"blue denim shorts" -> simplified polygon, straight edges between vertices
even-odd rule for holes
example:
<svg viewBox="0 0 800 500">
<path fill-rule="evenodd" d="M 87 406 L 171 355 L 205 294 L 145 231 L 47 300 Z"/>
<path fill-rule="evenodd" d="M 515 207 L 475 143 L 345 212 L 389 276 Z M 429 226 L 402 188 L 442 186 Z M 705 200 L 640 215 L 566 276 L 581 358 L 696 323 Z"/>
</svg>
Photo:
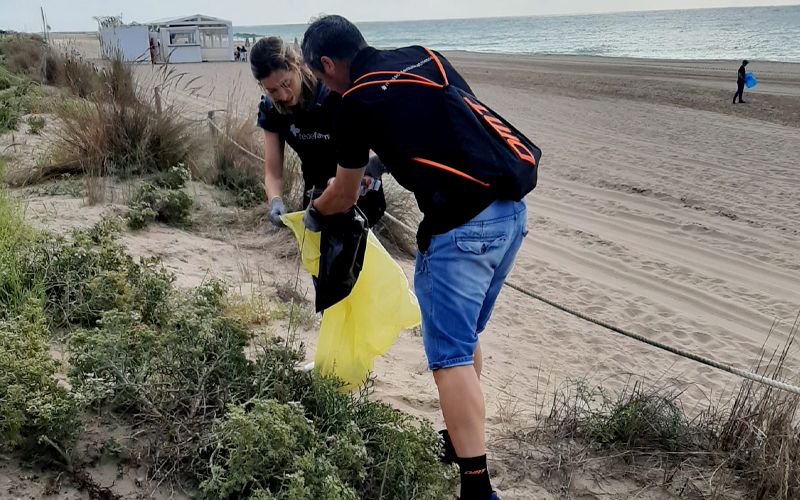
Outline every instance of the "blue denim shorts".
<svg viewBox="0 0 800 500">
<path fill-rule="evenodd" d="M 426 253 L 417 252 L 415 270 L 414 289 L 420 305 L 422 318 L 422 336 L 429 367 L 432 370 L 472 364 L 474 351 L 478 341 L 478 334 L 484 330 L 503 284 L 510 271 L 525 234 L 526 208 L 524 201 L 496 201 L 469 222 L 450 231 L 433 237 Z"/>
</svg>

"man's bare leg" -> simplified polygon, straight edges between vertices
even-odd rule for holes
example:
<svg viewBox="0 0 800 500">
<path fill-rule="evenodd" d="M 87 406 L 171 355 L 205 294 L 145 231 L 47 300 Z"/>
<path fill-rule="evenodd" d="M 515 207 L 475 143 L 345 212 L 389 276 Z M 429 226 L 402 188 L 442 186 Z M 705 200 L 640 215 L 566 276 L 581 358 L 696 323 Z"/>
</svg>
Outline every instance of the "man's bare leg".
<svg viewBox="0 0 800 500">
<path fill-rule="evenodd" d="M 485 455 L 485 405 L 477 370 L 474 366 L 466 365 L 441 369 L 434 371 L 434 378 L 438 388 L 440 403 L 446 426 L 456 452 L 459 457 L 473 457 Z"/>
</svg>

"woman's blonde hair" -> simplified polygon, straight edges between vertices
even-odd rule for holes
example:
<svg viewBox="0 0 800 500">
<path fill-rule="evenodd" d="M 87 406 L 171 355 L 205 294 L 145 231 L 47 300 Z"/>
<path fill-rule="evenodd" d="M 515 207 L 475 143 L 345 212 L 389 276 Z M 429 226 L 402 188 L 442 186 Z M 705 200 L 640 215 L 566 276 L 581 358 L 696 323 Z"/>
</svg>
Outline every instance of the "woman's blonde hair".
<svg viewBox="0 0 800 500">
<path fill-rule="evenodd" d="M 259 82 L 268 77 L 275 71 L 283 70 L 287 71 L 295 69 L 299 72 L 301 80 L 301 92 L 298 101 L 298 105 L 302 110 L 312 104 L 317 81 L 310 69 L 304 64 L 297 44 L 284 42 L 280 37 L 266 37 L 259 40 L 255 43 L 250 52 L 250 57 L 251 70 L 255 79 Z M 284 114 L 291 112 L 278 102 L 272 102 L 277 110 Z"/>
</svg>

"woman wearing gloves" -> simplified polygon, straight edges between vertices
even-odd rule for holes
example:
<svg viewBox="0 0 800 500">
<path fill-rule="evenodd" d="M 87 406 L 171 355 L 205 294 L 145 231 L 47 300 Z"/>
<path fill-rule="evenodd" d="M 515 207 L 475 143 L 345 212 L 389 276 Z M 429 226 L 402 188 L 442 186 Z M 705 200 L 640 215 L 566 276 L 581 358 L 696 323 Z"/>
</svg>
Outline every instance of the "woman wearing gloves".
<svg viewBox="0 0 800 500">
<path fill-rule="evenodd" d="M 265 189 L 270 208 L 269 221 L 276 226 L 283 225 L 279 217 L 288 212 L 281 198 L 283 186 L 283 162 L 285 143 L 289 144 L 299 156 L 304 182 L 304 209 L 316 192 L 321 193 L 336 173 L 337 165 L 335 148 L 332 136 L 333 120 L 341 98 L 338 94 L 331 93 L 323 83 L 318 81 L 303 63 L 296 48 L 277 37 L 270 37 L 259 40 L 250 51 L 250 62 L 253 75 L 265 93 L 259 105 L 258 126 L 264 129 L 265 151 Z M 357 204 L 366 217 L 370 226 L 376 225 L 385 211 L 385 200 L 380 178 L 385 169 L 379 159 L 373 155 L 362 184 L 362 195 Z"/>
</svg>

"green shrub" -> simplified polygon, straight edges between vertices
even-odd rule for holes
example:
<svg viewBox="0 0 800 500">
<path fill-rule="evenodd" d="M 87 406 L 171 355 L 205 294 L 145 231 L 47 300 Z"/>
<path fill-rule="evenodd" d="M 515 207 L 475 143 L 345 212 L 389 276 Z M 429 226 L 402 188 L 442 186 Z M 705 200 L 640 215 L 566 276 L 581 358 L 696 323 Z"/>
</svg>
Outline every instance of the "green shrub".
<svg viewBox="0 0 800 500">
<path fill-rule="evenodd" d="M 442 465 L 439 461 L 441 446 L 438 435 L 428 422 L 422 421 L 401 412 L 382 402 L 365 401 L 356 410 L 354 420 L 363 433 L 370 462 L 366 481 L 360 490 L 360 497 L 365 498 L 379 498 L 385 495 L 390 498 L 411 499 L 432 499 L 449 498 L 454 490 L 457 475 L 454 468 Z"/>
<path fill-rule="evenodd" d="M 137 264 L 116 240 L 120 231 L 118 219 L 105 219 L 92 228 L 72 231 L 69 239 L 48 233 L 43 233 L 31 238 L 31 242 L 18 252 L 14 277 L 20 289 L 31 289 L 35 286 L 41 287 L 49 320 L 54 327 L 67 327 L 71 325 L 94 326 L 103 313 L 110 310 L 132 311 L 143 317 L 159 316 L 164 307 L 163 299 L 175 277 L 164 270 L 156 259 L 141 259 Z"/>
<path fill-rule="evenodd" d="M 151 183 L 142 183 L 129 201 L 128 225 L 133 229 L 140 229 L 155 221 L 161 222 L 171 225 L 183 227 L 189 226 L 191 222 L 191 211 L 193 204 L 192 198 L 185 191 L 172 189 L 162 189 Z"/>
<path fill-rule="evenodd" d="M 28 81 L 24 81 L 12 87 L 0 91 L 0 133 L 12 130 L 18 130 L 19 123 L 22 116 L 27 114 L 47 112 L 50 99 L 41 86 L 35 85 Z M 38 133 L 40 129 L 33 128 L 32 130 L 29 126 L 29 132 Z"/>
<path fill-rule="evenodd" d="M 156 220 L 157 212 L 146 202 L 129 202 L 129 210 L 127 215 L 128 225 L 131 229 L 136 230 L 143 229 Z"/>
<path fill-rule="evenodd" d="M 282 403 L 299 402 L 304 412 L 328 447 L 328 460 L 336 467 L 339 478 L 358 492 L 359 498 L 437 499 L 449 497 L 455 487 L 455 470 L 438 462 L 442 446 L 438 435 L 430 425 L 392 408 L 386 404 L 368 400 L 368 387 L 357 395 L 340 392 L 341 382 L 313 373 L 300 372 L 296 368 L 298 362 L 304 359 L 303 349 L 288 349 L 284 342 L 275 338 L 263 344 L 254 362 L 253 378 L 257 397 L 273 398 Z"/>
<path fill-rule="evenodd" d="M 155 185 L 161 188 L 171 190 L 176 190 L 185 187 L 188 181 L 191 180 L 191 175 L 189 171 L 182 162 L 177 165 L 170 167 L 168 170 L 157 173 L 154 177 L 153 181 Z"/>
<path fill-rule="evenodd" d="M 438 463 L 439 441 L 431 427 L 379 403 L 369 402 L 366 392 L 357 396 L 340 393 L 341 382 L 296 369 L 305 356 L 302 346 L 293 347 L 275 336 L 264 341 L 251 361 L 244 354 L 250 335 L 241 323 L 225 315 L 229 306 L 222 283 L 212 282 L 188 291 L 174 289 L 172 276 L 154 261 L 134 262 L 115 241 L 119 228 L 111 219 L 88 230 L 74 232 L 70 240 L 51 236 L 36 240 L 27 266 L 38 271 L 53 324 L 87 326 L 68 334 L 69 376 L 76 399 L 84 405 L 118 411 L 147 433 L 142 435 L 152 442 L 154 469 L 171 478 L 181 475 L 203 482 L 205 496 L 222 498 L 234 491 L 248 491 L 253 497 L 308 498 L 439 498 L 452 489 L 452 470 Z M 266 425 L 287 425 L 294 440 L 275 448 L 279 430 Z M 291 463 L 270 455 L 291 450 Z M 262 467 L 263 456 L 284 472 Z M 240 434 L 244 429 L 264 427 L 260 434 Z M 254 412 L 255 401 L 273 401 Z M 259 473 L 242 471 L 239 462 Z"/>
<path fill-rule="evenodd" d="M 172 293 L 172 289 L 175 277 L 171 272 L 162 266 L 160 261 L 156 256 L 148 259 L 140 259 L 139 264 L 129 269 L 129 281 L 134 284 L 134 309 L 146 324 L 158 326 L 163 324 L 171 313 L 169 299 Z"/>
<path fill-rule="evenodd" d="M 98 327 L 73 333 L 69 346 L 72 384 L 82 401 L 97 406 L 104 405 L 133 417 L 134 423 L 152 428 L 157 445 L 156 467 L 168 465 L 173 474 L 183 474 L 200 479 L 205 498 L 227 498 L 236 494 L 283 498 L 441 498 L 453 490 L 453 471 L 437 462 L 440 446 L 437 435 L 430 427 L 383 404 L 368 401 L 366 393 L 356 396 L 339 392 L 340 382 L 295 369 L 304 356 L 302 348 L 292 348 L 276 336 L 265 341 L 252 362 L 243 355 L 249 334 L 238 324 L 224 317 L 224 289 L 214 282 L 187 293 L 173 292 L 162 320 L 146 324 L 137 314 L 105 313 Z"/>
<path fill-rule="evenodd" d="M 72 333 L 69 344 L 71 369 L 70 376 L 75 390 L 86 403 L 98 406 L 105 405 L 131 416 L 135 424 L 145 423 L 158 436 L 157 466 L 167 464 L 179 473 L 197 474 L 207 469 L 207 454 L 200 453 L 208 444 L 211 427 L 215 419 L 222 417 L 226 406 L 246 400 L 252 389 L 251 366 L 243 352 L 250 335 L 240 324 L 224 316 L 224 288 L 218 282 L 211 282 L 188 292 L 169 290 L 167 298 L 156 301 L 164 307 L 148 320 L 136 312 L 114 310 L 104 313 L 97 327 Z"/>
<path fill-rule="evenodd" d="M 0 417 L 0 451 L 20 450 L 37 458 L 43 458 L 56 450 L 66 454 L 80 431 L 78 405 L 67 390 L 59 385 L 55 377 L 58 364 L 50 357 L 47 342 L 49 335 L 41 306 L 35 301 L 31 301 L 18 317 L 8 320 L 0 320 Z"/>
<path fill-rule="evenodd" d="M 39 135 L 43 129 L 45 125 L 45 118 L 41 117 L 34 116 L 30 116 L 27 121 L 28 127 L 28 133 L 36 135 Z"/>
<path fill-rule="evenodd" d="M 149 374 L 150 364 L 147 359 L 150 352 L 150 346 L 156 342 L 156 331 L 139 321 L 135 313 L 114 311 L 105 312 L 98 322 L 99 327 L 89 330 L 79 330 L 72 333 L 69 338 L 70 372 L 74 392 L 87 406 L 100 406 L 107 403 L 114 409 L 134 410 L 138 408 L 137 397 L 142 379 L 146 379 Z"/>
<path fill-rule="evenodd" d="M 18 85 L 24 82 L 24 78 L 11 72 L 6 66 L 0 64 L 0 91 L 8 89 Z M 2 42 L 0 42 L 0 53 L 2 50 Z"/>
<path fill-rule="evenodd" d="M 338 470 L 327 458 L 328 451 L 310 421 L 306 419 L 302 408 L 295 404 L 286 404 L 273 400 L 255 400 L 245 405 L 231 407 L 224 420 L 213 428 L 216 444 L 211 456 L 211 477 L 202 483 L 201 488 L 205 497 L 217 499 L 239 498 L 255 493 L 272 495 L 277 498 L 357 499 L 356 492 L 345 484 L 337 474 Z"/>
<path fill-rule="evenodd" d="M 34 232 L 25 223 L 18 206 L 10 197 L 4 188 L 0 188 L 0 319 L 16 316 L 22 308 L 26 306 L 31 298 L 41 298 L 41 290 L 40 283 L 28 279 L 25 275 L 25 261 L 23 257 L 30 249 L 35 237 Z M 4 164 L 0 158 L 0 177 L 4 170 Z"/>
<path fill-rule="evenodd" d="M 59 235 L 43 233 L 38 236 L 26 258 L 25 276 L 30 281 L 42 281 L 47 309 L 54 326 L 60 327 L 72 324 L 93 325 L 104 311 L 119 306 L 132 306 L 132 294 L 125 277 L 135 263 L 115 240 L 119 231 L 119 226 L 115 219 L 107 219 L 90 229 L 72 231 L 70 241 Z"/>
<path fill-rule="evenodd" d="M 132 409 L 156 417 L 168 415 L 170 419 L 179 419 L 197 411 L 199 402 L 203 402 L 203 412 L 212 407 L 223 408 L 231 397 L 241 397 L 249 383 L 246 376 L 249 369 L 243 350 L 249 335 L 242 327 L 219 314 L 222 306 L 207 298 L 220 290 L 220 284 L 210 283 L 187 294 L 174 290 L 159 301 L 165 306 L 164 314 L 152 315 L 147 322 L 138 312 L 111 310 L 104 313 L 96 328 L 76 331 L 70 337 L 71 376 L 77 391 L 81 392 L 87 377 L 106 380 L 103 386 L 113 389 L 100 398 L 85 397 L 92 403 L 110 403 L 114 409 Z"/>
<path fill-rule="evenodd" d="M 26 254 L 33 251 L 35 233 L 26 225 L 16 204 L 10 199 L 6 190 L 0 188 L 0 451 L 20 450 L 34 457 L 45 457 L 57 447 L 62 454 L 68 451 L 79 431 L 77 404 L 66 389 L 58 385 L 56 378 L 57 364 L 50 356 L 48 346 L 49 332 L 42 305 L 44 288 L 41 279 L 30 279 L 26 274 Z M 0 161 L 0 175 L 4 166 Z"/>
<path fill-rule="evenodd" d="M 619 447 L 623 449 L 632 449 L 675 452 L 697 448 L 706 431 L 699 426 L 692 426 L 679 403 L 678 391 L 659 388 L 647 388 L 638 381 L 612 396 L 601 387 L 594 387 L 582 380 L 574 383 L 573 392 L 563 392 L 554 400 L 553 409 L 547 419 L 559 428 L 557 434 L 565 438 L 583 437 L 599 447 Z"/>
<path fill-rule="evenodd" d="M 679 451 L 682 447 L 682 439 L 688 437 L 688 425 L 684 413 L 674 400 L 659 395 L 643 393 L 634 388 L 635 393 L 620 399 L 607 407 L 605 411 L 587 415 L 586 421 L 582 424 L 587 437 L 602 445 L 619 445 L 630 448 L 650 447 L 667 451 Z"/>
<path fill-rule="evenodd" d="M 11 130 L 16 130 L 17 128 L 20 116 L 20 112 L 11 100 L 0 99 L 0 133 Z"/>
<path fill-rule="evenodd" d="M 65 180 L 59 180 L 34 186 L 26 187 L 23 191 L 26 195 L 45 196 L 68 196 L 76 198 L 83 198 L 86 194 L 86 189 L 85 182 L 79 179 L 69 179 Z"/>
</svg>

